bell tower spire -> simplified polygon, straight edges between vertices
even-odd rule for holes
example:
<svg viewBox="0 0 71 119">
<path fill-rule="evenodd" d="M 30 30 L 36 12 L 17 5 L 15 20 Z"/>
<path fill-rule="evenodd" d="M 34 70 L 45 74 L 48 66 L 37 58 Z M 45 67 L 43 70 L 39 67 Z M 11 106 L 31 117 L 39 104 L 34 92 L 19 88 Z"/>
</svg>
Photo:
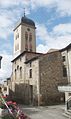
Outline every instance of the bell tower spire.
<svg viewBox="0 0 71 119">
<path fill-rule="evenodd" d="M 14 57 L 16 57 L 22 53 L 22 52 L 27 51 L 36 52 L 36 40 L 35 29 L 36 29 L 34 21 L 33 21 L 25 16 L 25 7 L 24 10 L 23 16 L 20 21 L 19 24 L 17 24 L 14 30 Z"/>
<path fill-rule="evenodd" d="M 24 18 L 25 16 L 25 7 L 24 9 Z"/>
</svg>

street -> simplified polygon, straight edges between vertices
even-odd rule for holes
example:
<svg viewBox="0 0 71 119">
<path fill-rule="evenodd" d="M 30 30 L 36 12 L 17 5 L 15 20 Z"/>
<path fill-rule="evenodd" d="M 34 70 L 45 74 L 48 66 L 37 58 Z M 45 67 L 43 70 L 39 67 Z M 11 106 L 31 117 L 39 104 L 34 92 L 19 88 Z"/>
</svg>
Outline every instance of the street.
<svg viewBox="0 0 71 119">
<path fill-rule="evenodd" d="M 65 107 L 64 105 L 57 105 L 55 106 L 47 106 L 41 107 L 43 106 L 37 107 L 36 107 L 28 106 L 30 107 L 26 106 L 21 106 L 22 110 L 27 114 L 28 114 L 31 119 L 68 119 L 68 118 L 64 116 L 64 113 L 65 109 L 64 111 Z"/>
</svg>

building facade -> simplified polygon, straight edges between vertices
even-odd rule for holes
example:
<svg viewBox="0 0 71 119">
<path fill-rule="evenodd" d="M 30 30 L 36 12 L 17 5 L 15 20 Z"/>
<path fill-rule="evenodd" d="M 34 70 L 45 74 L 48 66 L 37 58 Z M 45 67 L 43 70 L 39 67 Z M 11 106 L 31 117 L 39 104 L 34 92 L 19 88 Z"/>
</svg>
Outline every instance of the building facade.
<svg viewBox="0 0 71 119">
<path fill-rule="evenodd" d="M 61 92 L 64 92 L 65 94 L 65 102 L 68 102 L 66 101 L 71 100 L 71 44 L 68 45 L 68 46 L 61 50 L 61 52 L 63 59 L 64 72 L 64 76 L 67 76 L 68 78 L 68 83 L 65 87 L 65 85 L 57 87 L 59 88 L 57 89 Z"/>
<path fill-rule="evenodd" d="M 56 104 L 64 102 L 64 93 L 59 92 L 58 90 L 58 86 L 61 85 L 67 85 L 67 84 L 69 80 L 69 74 L 65 75 L 64 76 L 65 71 L 63 66 L 65 66 L 67 65 L 64 65 L 63 58 L 64 51 L 58 50 L 54 50 L 45 54 L 39 53 L 36 52 L 36 40 L 35 27 L 35 23 L 31 20 L 25 16 L 23 17 L 22 17 L 20 22 L 17 25 L 14 30 L 14 51 L 12 63 L 12 73 L 10 91 L 10 96 L 15 100 L 21 103 L 21 102 L 25 104 L 42 105 L 47 105 Z M 67 71 L 68 71 L 69 66 L 67 66 Z"/>
</svg>

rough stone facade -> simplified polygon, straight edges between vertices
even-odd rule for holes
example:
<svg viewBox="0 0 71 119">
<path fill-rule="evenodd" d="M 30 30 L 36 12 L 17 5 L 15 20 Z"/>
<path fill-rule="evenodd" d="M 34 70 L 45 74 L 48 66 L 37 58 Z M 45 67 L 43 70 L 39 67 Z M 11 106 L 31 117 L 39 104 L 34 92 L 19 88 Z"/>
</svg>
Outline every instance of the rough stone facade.
<svg viewBox="0 0 71 119">
<path fill-rule="evenodd" d="M 35 99 L 37 96 L 38 91 L 38 87 L 39 73 L 38 75 L 39 71 L 39 61 L 38 61 L 36 56 L 42 55 L 43 54 L 35 53 L 27 52 L 27 53 L 21 56 L 20 57 L 20 58 L 16 59 L 13 63 L 13 67 L 12 80 L 12 85 L 10 90 L 10 94 L 11 98 L 12 98 L 20 102 L 22 102 L 26 104 L 31 104 L 36 102 L 33 100 L 37 100 Z M 32 77 L 29 77 L 29 72 L 31 68 L 32 70 Z M 20 67 L 22 67 L 22 77 L 20 77 Z M 31 57 L 33 60 L 34 61 L 31 61 Z M 16 77 L 15 74 L 15 70 L 16 72 Z M 21 57 L 21 60 L 20 59 Z"/>
<path fill-rule="evenodd" d="M 16 61 L 16 62 L 17 63 L 13 62 L 13 72 L 14 70 L 13 75 L 12 86 L 11 97 L 13 93 L 13 95 L 14 99 L 19 102 L 21 103 L 21 102 L 25 104 L 42 105 L 49 105 L 58 103 L 63 102 L 64 102 L 64 93 L 60 93 L 58 90 L 58 85 L 63 85 L 67 84 L 67 77 L 63 77 L 63 69 L 62 65 L 63 65 L 61 53 L 59 51 L 55 51 L 55 52 L 44 54 L 46 55 L 39 55 L 37 52 L 36 55 L 33 53 L 27 53 L 24 55 L 22 57 L 21 62 L 19 57 Z M 19 72 L 19 68 L 22 67 L 22 79 L 20 79 Z M 32 70 L 32 77 L 29 77 L 29 72 L 31 68 Z M 17 71 L 18 70 L 17 74 L 17 78 L 15 80 L 15 67 Z M 27 55 L 28 57 L 26 61 L 26 59 Z M 17 65 L 19 66 L 17 70 Z"/>
<path fill-rule="evenodd" d="M 62 61 L 62 57 L 60 52 L 55 52 L 47 54 L 40 59 L 39 66 L 40 70 L 39 68 L 40 74 L 40 88 L 41 100 L 41 104 L 46 105 L 46 104 L 49 105 L 61 102 L 65 101 L 64 100 L 64 94 L 60 93 L 58 90 L 58 85 L 62 85 L 65 84 L 63 85 L 67 84 L 67 77 L 64 78 L 63 75 L 63 69 L 62 65 L 63 65 Z"/>
</svg>

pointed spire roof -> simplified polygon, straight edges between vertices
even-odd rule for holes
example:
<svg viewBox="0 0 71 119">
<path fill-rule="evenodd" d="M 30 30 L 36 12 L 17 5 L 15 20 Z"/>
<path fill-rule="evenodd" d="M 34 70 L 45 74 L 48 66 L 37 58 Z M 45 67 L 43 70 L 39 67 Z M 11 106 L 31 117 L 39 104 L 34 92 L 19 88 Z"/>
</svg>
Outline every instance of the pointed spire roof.
<svg viewBox="0 0 71 119">
<path fill-rule="evenodd" d="M 27 25 L 34 26 L 32 27 L 37 28 L 35 26 L 35 22 L 27 17 L 26 18 L 25 11 L 25 7 L 24 9 L 24 15 L 21 19 L 20 21 L 16 26 L 14 30 L 21 24 L 23 23 Z"/>
<path fill-rule="evenodd" d="M 35 27 L 35 25 L 34 21 L 30 19 L 25 16 L 21 18 L 21 23 L 24 23 Z"/>
<path fill-rule="evenodd" d="M 34 21 L 26 17 L 25 12 L 25 7 L 24 9 L 24 17 L 21 18 L 21 22 L 35 27 L 35 25 Z"/>
</svg>

